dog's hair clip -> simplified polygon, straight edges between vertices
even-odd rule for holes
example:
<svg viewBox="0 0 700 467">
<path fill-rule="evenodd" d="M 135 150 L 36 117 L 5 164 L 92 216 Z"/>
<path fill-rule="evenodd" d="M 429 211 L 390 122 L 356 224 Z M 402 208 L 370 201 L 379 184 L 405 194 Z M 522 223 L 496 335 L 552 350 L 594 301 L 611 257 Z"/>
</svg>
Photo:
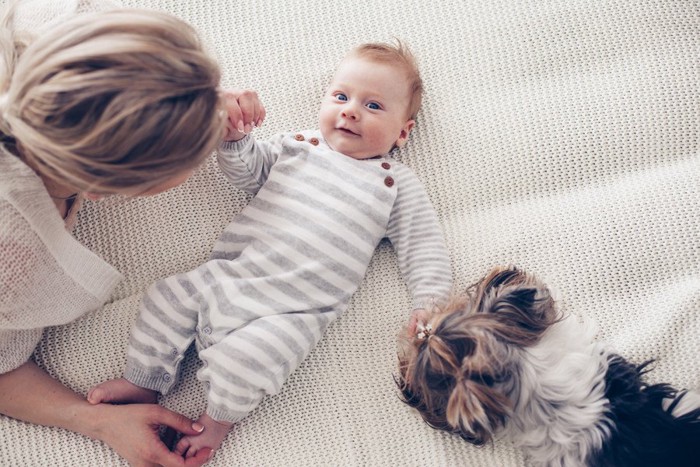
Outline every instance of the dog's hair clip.
<svg viewBox="0 0 700 467">
<path fill-rule="evenodd" d="M 421 340 L 429 338 L 431 336 L 431 332 L 433 328 L 431 323 L 425 324 L 419 323 L 417 326 L 417 338 Z"/>
</svg>

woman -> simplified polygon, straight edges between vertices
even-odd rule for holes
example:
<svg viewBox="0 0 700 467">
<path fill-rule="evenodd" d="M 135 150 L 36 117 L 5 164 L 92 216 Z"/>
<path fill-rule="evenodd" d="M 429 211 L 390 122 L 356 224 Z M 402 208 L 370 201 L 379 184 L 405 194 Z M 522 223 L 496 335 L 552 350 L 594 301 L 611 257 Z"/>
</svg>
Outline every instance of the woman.
<svg viewBox="0 0 700 467">
<path fill-rule="evenodd" d="M 9 9 L 2 23 L 0 40 L 4 61 L 0 61 L 0 373 L 0 413 L 26 422 L 65 428 L 105 442 L 133 465 L 202 465 L 211 453 L 206 450 L 187 460 L 169 451 L 159 438 L 158 429 L 163 424 L 185 435 L 195 435 L 204 428 L 183 416 L 153 404 L 116 405 L 92 404 L 44 372 L 30 358 L 44 327 L 64 324 L 103 304 L 120 278 L 119 273 L 69 235 L 82 201 L 112 194 L 143 196 L 156 194 L 182 183 L 215 148 L 224 131 L 217 65 L 204 53 L 195 32 L 183 22 L 167 14 L 152 11 L 118 10 L 73 15 L 31 39 L 12 28 L 15 8 Z"/>
</svg>

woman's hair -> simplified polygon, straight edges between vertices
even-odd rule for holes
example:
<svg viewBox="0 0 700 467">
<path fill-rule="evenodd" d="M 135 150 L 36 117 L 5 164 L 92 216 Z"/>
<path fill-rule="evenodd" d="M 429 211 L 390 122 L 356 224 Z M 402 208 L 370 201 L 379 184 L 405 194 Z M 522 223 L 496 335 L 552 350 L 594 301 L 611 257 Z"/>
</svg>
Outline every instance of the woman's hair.
<svg viewBox="0 0 700 467">
<path fill-rule="evenodd" d="M 421 105 L 423 90 L 423 85 L 418 66 L 415 57 L 408 47 L 396 38 L 396 44 L 382 43 L 365 43 L 358 46 L 351 51 L 348 55 L 367 59 L 380 63 L 398 66 L 404 70 L 410 87 L 410 98 L 408 112 L 409 118 L 415 119 Z"/>
<path fill-rule="evenodd" d="M 477 284 L 433 314 L 426 325 L 431 329 L 422 334 L 404 332 L 402 339 L 403 348 L 399 355 L 399 374 L 397 381 L 405 402 L 418 410 L 425 421 L 434 428 L 454 433 L 474 444 L 480 445 L 488 442 L 495 431 L 503 426 L 510 413 L 519 360 L 518 355 L 522 348 L 535 344 L 547 328 L 558 320 L 558 314 L 548 290 L 537 285 L 531 277 L 513 268 L 494 271 Z"/>
<path fill-rule="evenodd" d="M 196 167 L 213 151 L 223 134 L 223 121 L 218 90 L 220 75 L 219 67 L 205 52 L 194 30 L 184 22 L 166 13 L 148 10 L 125 9 L 73 16 L 30 41 L 13 28 L 15 8 L 10 7 L 0 25 L 0 43 L 3 55 L 0 59 L 0 130 L 3 142 L 12 146 L 22 159 L 43 176 L 83 191 L 106 193 L 132 188 L 142 191 Z"/>
</svg>

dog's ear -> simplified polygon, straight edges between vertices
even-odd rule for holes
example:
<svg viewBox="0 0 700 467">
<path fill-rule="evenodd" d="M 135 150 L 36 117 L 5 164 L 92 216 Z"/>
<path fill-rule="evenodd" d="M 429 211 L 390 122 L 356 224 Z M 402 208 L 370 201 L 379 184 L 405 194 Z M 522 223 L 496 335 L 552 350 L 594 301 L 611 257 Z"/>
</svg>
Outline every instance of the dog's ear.
<svg viewBox="0 0 700 467">
<path fill-rule="evenodd" d="M 558 313 L 553 299 L 548 288 L 538 280 L 521 270 L 512 267 L 492 270 L 478 285 L 476 295 L 479 301 L 478 311 L 487 315 L 500 325 L 493 327 L 493 332 L 502 339 L 515 344 L 524 346 L 531 345 L 537 342 L 546 329 L 559 320 Z"/>
<path fill-rule="evenodd" d="M 495 432 L 504 425 L 510 413 L 511 404 L 508 398 L 498 389 L 475 378 L 466 378 L 457 382 L 450 395 L 446 410 L 446 417 L 449 424 L 462 438 L 475 445 L 482 445 L 491 441 Z"/>
<path fill-rule="evenodd" d="M 496 432 L 504 426 L 512 410 L 512 403 L 507 394 L 508 388 L 512 387 L 510 380 L 514 377 L 517 365 L 515 353 L 510 351 L 510 346 L 488 332 L 483 332 L 477 327 L 471 338 L 465 338 L 459 349 L 466 351 L 458 355 L 461 359 L 453 378 L 454 382 L 449 395 L 445 412 L 447 421 L 454 431 L 472 444 L 481 445 L 490 441 Z M 475 316 L 476 321 L 482 321 L 482 316 Z"/>
<path fill-rule="evenodd" d="M 525 272 L 513 266 L 507 267 L 498 267 L 491 270 L 479 283 L 480 287 L 484 290 L 490 290 L 509 285 L 515 285 L 523 282 L 528 278 Z"/>
</svg>

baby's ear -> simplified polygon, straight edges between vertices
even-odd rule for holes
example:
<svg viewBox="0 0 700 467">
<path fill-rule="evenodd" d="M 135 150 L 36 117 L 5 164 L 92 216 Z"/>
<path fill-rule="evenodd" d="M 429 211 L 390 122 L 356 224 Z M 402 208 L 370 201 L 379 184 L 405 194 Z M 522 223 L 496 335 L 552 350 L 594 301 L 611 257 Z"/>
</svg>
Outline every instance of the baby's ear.
<svg viewBox="0 0 700 467">
<path fill-rule="evenodd" d="M 399 136 L 395 143 L 396 147 L 402 147 L 406 142 L 409 136 L 410 132 L 415 125 L 415 120 L 411 119 L 406 122 L 402 128 Z"/>
</svg>

